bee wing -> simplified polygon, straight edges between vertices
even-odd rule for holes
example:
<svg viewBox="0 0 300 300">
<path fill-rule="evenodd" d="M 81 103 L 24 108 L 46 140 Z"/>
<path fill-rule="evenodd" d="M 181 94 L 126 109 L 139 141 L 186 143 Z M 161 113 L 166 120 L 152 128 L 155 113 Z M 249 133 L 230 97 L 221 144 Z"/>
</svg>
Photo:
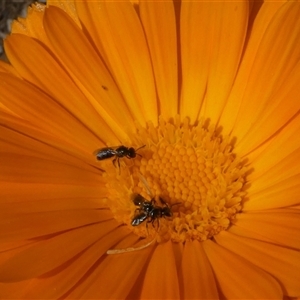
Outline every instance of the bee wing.
<svg viewBox="0 0 300 300">
<path fill-rule="evenodd" d="M 138 214 L 133 218 L 133 219 L 131 223 L 132 226 L 137 226 L 142 223 L 147 219 L 148 215 L 146 212 L 142 212 Z"/>
<path fill-rule="evenodd" d="M 121 146 L 114 146 L 110 147 L 107 147 L 99 148 L 94 151 L 93 150 L 93 155 L 96 156 L 100 153 L 109 151 L 114 152 L 116 152 L 116 148 L 117 149 Z"/>
<path fill-rule="evenodd" d="M 105 148 L 100 148 L 95 150 L 93 153 L 93 155 L 97 157 L 98 160 L 101 160 L 112 157 L 112 156 L 116 155 L 117 151 L 115 150 L 119 147 L 103 147 Z"/>
<path fill-rule="evenodd" d="M 149 185 L 145 178 L 142 174 L 139 173 L 138 175 L 146 190 L 148 195 L 152 198 L 150 199 L 154 198 L 154 196 L 150 189 Z"/>
<path fill-rule="evenodd" d="M 139 194 L 135 193 L 133 194 L 132 194 L 131 198 L 133 202 L 136 206 L 141 206 L 144 202 L 145 201 L 149 201 L 142 196 Z"/>
<path fill-rule="evenodd" d="M 93 151 L 93 155 L 96 156 L 101 152 L 106 150 L 110 148 L 99 148 Z"/>
</svg>

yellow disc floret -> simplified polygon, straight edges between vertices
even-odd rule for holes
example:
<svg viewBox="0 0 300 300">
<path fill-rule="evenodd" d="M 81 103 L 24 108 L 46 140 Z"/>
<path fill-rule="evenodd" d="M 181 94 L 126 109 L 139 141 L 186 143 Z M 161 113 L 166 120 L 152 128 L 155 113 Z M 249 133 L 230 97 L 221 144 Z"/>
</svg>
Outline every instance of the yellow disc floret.
<svg viewBox="0 0 300 300">
<path fill-rule="evenodd" d="M 214 126 L 204 123 L 192 126 L 186 118 L 182 124 L 177 119 L 174 123 L 161 121 L 156 129 L 151 122 L 146 128 L 138 127 L 138 134 L 132 138 L 132 147 L 146 146 L 139 151 L 140 155 L 131 160 L 124 158 L 120 159 L 120 168 L 114 167 L 112 163 L 106 161 L 104 166 L 105 172 L 103 176 L 107 179 L 107 186 L 110 196 L 107 200 L 107 204 L 114 214 L 117 220 L 126 224 L 137 234 L 144 237 L 148 235 L 157 235 L 158 241 L 171 239 L 176 242 L 196 239 L 202 241 L 210 238 L 229 227 L 237 213 L 241 211 L 246 192 L 245 187 L 247 171 L 249 170 L 233 150 L 233 146 L 228 137 L 224 137 Z M 163 208 L 171 211 L 171 216 L 155 215 L 151 218 L 144 210 L 133 201 L 138 193 L 150 204 L 151 199 L 153 207 L 157 207 L 159 212 Z M 141 214 L 146 219 L 137 226 L 132 226 L 132 220 Z"/>
</svg>

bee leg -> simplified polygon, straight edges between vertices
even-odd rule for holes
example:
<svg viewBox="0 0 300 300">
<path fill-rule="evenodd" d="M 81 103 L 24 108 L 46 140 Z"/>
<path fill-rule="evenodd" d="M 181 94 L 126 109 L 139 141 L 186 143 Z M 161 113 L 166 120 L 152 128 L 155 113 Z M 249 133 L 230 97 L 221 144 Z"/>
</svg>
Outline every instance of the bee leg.
<svg viewBox="0 0 300 300">
<path fill-rule="evenodd" d="M 114 167 L 116 167 L 116 162 L 117 158 L 114 158 L 112 162 L 113 162 Z"/>
<path fill-rule="evenodd" d="M 168 205 L 160 196 L 159 198 L 160 201 L 163 205 L 168 206 Z"/>
<path fill-rule="evenodd" d="M 117 168 L 116 164 L 116 160 L 118 164 L 119 174 L 120 176 L 120 166 L 119 157 L 115 157 L 117 158 L 113 159 L 113 161 L 112 161 L 115 168 Z"/>
<path fill-rule="evenodd" d="M 146 227 L 148 237 L 149 235 L 148 226 L 149 220 L 147 223 L 146 221 Z"/>
<path fill-rule="evenodd" d="M 142 211 L 141 208 L 137 208 L 135 211 L 134 215 L 135 213 L 135 215 L 141 212 Z"/>
<path fill-rule="evenodd" d="M 151 205 L 155 205 L 156 203 L 155 198 L 152 198 L 151 201 Z"/>
<path fill-rule="evenodd" d="M 157 218 L 158 219 L 153 219 L 152 223 L 153 229 L 154 227 L 157 232 L 159 231 L 160 222 L 159 224 L 159 219 Z M 157 227 L 154 226 L 154 222 L 157 221 Z"/>
</svg>

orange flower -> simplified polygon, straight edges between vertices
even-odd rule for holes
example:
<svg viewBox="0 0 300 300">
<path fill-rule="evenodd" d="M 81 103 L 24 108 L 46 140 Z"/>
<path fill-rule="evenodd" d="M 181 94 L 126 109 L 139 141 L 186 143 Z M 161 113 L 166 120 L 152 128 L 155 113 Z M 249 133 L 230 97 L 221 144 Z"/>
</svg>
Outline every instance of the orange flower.
<svg viewBox="0 0 300 300">
<path fill-rule="evenodd" d="M 255 3 L 237 2 L 154 1 L 126 2 L 128 1 L 49 1 L 48 7 L 38 4 L 29 9 L 27 18 L 13 23 L 13 34 L 5 40 L 5 49 L 11 65 L 0 63 L 1 164 L 0 228 L 0 299 L 278 299 L 300 296 L 300 224 L 299 220 L 300 168 L 299 112 L 300 78 L 300 3 L 291 1 Z M 103 161 L 95 158 L 104 154 Z"/>
</svg>

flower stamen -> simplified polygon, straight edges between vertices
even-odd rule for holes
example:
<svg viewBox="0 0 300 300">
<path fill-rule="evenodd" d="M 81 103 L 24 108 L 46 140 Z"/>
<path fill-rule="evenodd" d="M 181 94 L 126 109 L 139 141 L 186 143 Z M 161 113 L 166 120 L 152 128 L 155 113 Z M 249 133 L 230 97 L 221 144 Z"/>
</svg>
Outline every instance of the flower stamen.
<svg viewBox="0 0 300 300">
<path fill-rule="evenodd" d="M 137 247 L 130 247 L 122 249 L 111 249 L 106 252 L 108 255 L 119 254 L 131 252 L 136 251 L 138 251 L 148 247 L 155 241 L 155 238 L 154 238 L 149 242 L 147 243 Z"/>
<path fill-rule="evenodd" d="M 155 236 L 158 242 L 171 239 L 177 242 L 196 239 L 202 241 L 211 238 L 223 230 L 227 229 L 241 210 L 246 193 L 245 186 L 248 169 L 243 161 L 233 151 L 233 146 L 230 142 L 228 137 L 223 137 L 221 133 L 207 123 L 191 126 L 186 118 L 182 124 L 176 119 L 174 123 L 166 122 L 161 119 L 158 128 L 154 128 L 153 124 L 149 123 L 147 128 L 138 127 L 138 135 L 132 139 L 132 145 L 146 144 L 145 148 L 141 149 L 141 155 L 131 160 L 122 159 L 121 164 L 122 171 L 119 175 L 111 163 L 106 165 L 104 174 L 110 194 L 107 204 L 111 209 L 117 220 L 129 226 L 133 232 L 142 237 Z M 135 226 L 131 225 L 137 213 L 137 207 L 133 200 L 136 194 L 140 195 L 149 207 L 139 206 L 138 211 L 142 216 L 141 222 Z M 157 219 L 158 226 L 154 225 Z M 152 222 L 152 226 L 147 225 Z"/>
</svg>

